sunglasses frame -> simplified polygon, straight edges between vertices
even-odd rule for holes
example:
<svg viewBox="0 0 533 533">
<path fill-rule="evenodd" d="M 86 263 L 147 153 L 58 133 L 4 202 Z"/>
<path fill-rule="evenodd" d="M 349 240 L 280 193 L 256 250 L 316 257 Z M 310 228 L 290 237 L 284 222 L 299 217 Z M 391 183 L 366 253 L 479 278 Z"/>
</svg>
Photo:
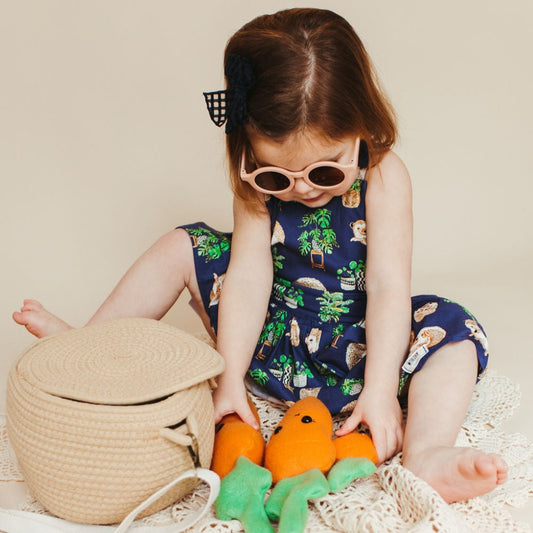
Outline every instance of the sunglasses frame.
<svg viewBox="0 0 533 533">
<path fill-rule="evenodd" d="M 352 184 L 358 174 L 358 161 L 360 145 L 360 138 L 356 137 L 353 157 L 348 165 L 332 161 L 319 161 L 312 164 L 301 171 L 297 172 L 290 171 L 281 167 L 271 166 L 260 167 L 249 173 L 245 169 L 246 154 L 246 150 L 243 149 L 240 168 L 240 178 L 255 189 L 266 194 L 279 194 L 288 192 L 294 188 L 296 178 L 303 178 L 306 184 L 314 188 L 329 191 L 343 187 L 349 180 Z M 340 183 L 329 186 L 319 185 L 310 180 L 309 175 L 314 169 L 325 166 L 331 167 L 341 170 L 344 174 L 344 178 Z M 281 174 L 289 180 L 289 184 L 287 188 L 279 190 L 273 190 L 265 189 L 256 183 L 255 178 L 259 175 L 267 172 L 272 172 Z"/>
</svg>

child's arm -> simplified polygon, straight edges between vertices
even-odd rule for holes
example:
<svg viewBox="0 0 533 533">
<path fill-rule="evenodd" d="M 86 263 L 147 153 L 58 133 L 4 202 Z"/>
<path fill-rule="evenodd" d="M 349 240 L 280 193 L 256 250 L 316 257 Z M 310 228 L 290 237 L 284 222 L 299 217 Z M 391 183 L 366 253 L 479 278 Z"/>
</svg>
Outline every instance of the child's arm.
<svg viewBox="0 0 533 533">
<path fill-rule="evenodd" d="M 367 259 L 366 282 L 367 298 L 366 329 L 367 351 L 364 387 L 353 412 L 339 431 L 339 435 L 350 433 L 362 420 L 369 425 L 380 460 L 385 460 L 401 449 L 403 436 L 402 415 L 397 397 L 401 364 L 408 350 L 411 312 L 410 287 L 412 242 L 412 206 L 410 177 L 400 158 L 390 151 L 377 168 L 371 169 L 369 173 L 366 200 L 367 238 Z"/>
<path fill-rule="evenodd" d="M 252 426 L 257 427 L 257 422 L 248 405 L 244 380 L 255 347 L 265 320 L 273 278 L 272 257 L 270 247 L 270 218 L 267 211 L 256 214 L 248 211 L 242 201 L 234 199 L 234 226 L 230 262 L 224 282 L 219 305 L 219 320 L 217 340 L 217 349 L 225 360 L 226 368 L 218 379 L 218 387 L 214 394 L 215 418 L 217 422 L 225 415 L 234 412 Z"/>
</svg>

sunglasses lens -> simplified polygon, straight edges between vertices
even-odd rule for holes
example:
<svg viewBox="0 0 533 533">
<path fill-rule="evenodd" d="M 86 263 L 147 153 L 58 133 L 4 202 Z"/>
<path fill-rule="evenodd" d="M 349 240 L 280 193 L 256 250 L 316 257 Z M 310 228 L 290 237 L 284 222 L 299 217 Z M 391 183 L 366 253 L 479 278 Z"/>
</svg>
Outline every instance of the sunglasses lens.
<svg viewBox="0 0 533 533">
<path fill-rule="evenodd" d="M 345 176 L 344 172 L 337 168 L 330 166 L 321 166 L 313 169 L 309 174 L 309 180 L 314 184 L 318 186 L 328 187 L 332 187 L 340 184 L 344 180 Z"/>
<path fill-rule="evenodd" d="M 265 190 L 273 192 L 282 191 L 286 189 L 290 186 L 290 181 L 287 176 L 277 172 L 261 172 L 255 176 L 255 183 L 260 187 Z"/>
</svg>

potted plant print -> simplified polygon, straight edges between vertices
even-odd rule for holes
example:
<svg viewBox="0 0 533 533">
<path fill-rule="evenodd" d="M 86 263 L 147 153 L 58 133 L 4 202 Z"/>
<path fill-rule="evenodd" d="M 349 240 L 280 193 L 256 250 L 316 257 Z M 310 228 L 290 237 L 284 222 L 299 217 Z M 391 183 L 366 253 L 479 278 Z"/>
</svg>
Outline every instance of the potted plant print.
<svg viewBox="0 0 533 533">
<path fill-rule="evenodd" d="M 263 386 L 269 381 L 269 378 L 267 374 L 263 370 L 259 369 L 252 369 L 254 370 L 249 370 L 248 373 L 254 381 Z"/>
<path fill-rule="evenodd" d="M 312 378 L 314 377 L 308 366 L 305 362 L 296 361 L 295 366 L 296 371 L 293 377 L 293 383 L 294 387 L 302 388 L 307 386 L 307 382 L 308 378 Z"/>
<path fill-rule="evenodd" d="M 292 391 L 292 379 L 294 372 L 294 359 L 292 355 L 279 354 L 279 358 L 273 358 L 271 365 L 270 371 L 277 379 L 281 381 L 284 386 L 288 389 Z"/>
<path fill-rule="evenodd" d="M 339 247 L 334 230 L 330 228 L 331 218 L 331 211 L 325 208 L 321 208 L 310 214 L 304 215 L 300 228 L 310 228 L 303 231 L 298 238 L 299 244 L 299 250 L 302 256 L 310 254 L 312 267 L 315 268 L 325 269 L 324 253 L 331 254 L 334 247 Z"/>
<path fill-rule="evenodd" d="M 223 233 L 209 230 L 205 228 L 200 227 L 198 228 L 191 228 L 187 230 L 193 236 L 193 246 L 198 248 L 198 255 L 204 257 L 206 263 L 212 260 L 219 259 L 224 252 L 228 252 L 230 249 L 230 240 L 228 236 Z"/>
<path fill-rule="evenodd" d="M 323 296 L 316 297 L 320 304 L 319 317 L 322 322 L 331 322 L 331 320 L 338 322 L 340 317 L 344 314 L 349 312 L 349 307 L 347 307 L 355 301 L 353 300 L 343 300 L 344 296 L 342 292 L 337 292 L 331 293 L 325 290 L 322 295 Z"/>
<path fill-rule="evenodd" d="M 361 391 L 363 387 L 363 379 L 357 378 L 348 378 L 343 381 L 340 387 L 342 394 L 346 396 L 353 396 L 358 395 Z"/>
<path fill-rule="evenodd" d="M 295 309 L 299 306 L 301 307 L 304 305 L 303 298 L 303 290 L 295 287 L 287 280 L 276 277 L 273 286 L 273 292 L 275 297 L 279 300 L 285 301 L 288 307 Z"/>
<path fill-rule="evenodd" d="M 283 261 L 285 260 L 285 256 L 282 255 L 278 253 L 278 251 L 277 246 L 273 246 L 272 249 L 273 269 L 275 274 L 280 270 L 283 268 Z"/>
<path fill-rule="evenodd" d="M 269 354 L 272 347 L 284 336 L 286 329 L 285 323 L 287 318 L 287 312 L 279 309 L 275 314 L 272 320 L 267 323 L 262 332 L 259 338 L 258 343 L 263 345 L 257 354 L 258 359 L 264 360 Z"/>
<path fill-rule="evenodd" d="M 365 289 L 365 277 L 366 265 L 364 260 L 360 259 L 359 261 L 351 261 L 347 268 L 345 265 L 337 270 L 337 277 L 340 281 L 341 289 L 347 291 L 359 290 L 364 291 Z"/>
<path fill-rule="evenodd" d="M 339 379 L 335 373 L 330 369 L 328 367 L 325 363 L 321 363 L 321 365 L 316 367 L 318 370 L 320 374 L 326 378 L 326 385 L 329 387 L 336 386 L 339 380 Z"/>
<path fill-rule="evenodd" d="M 342 324 L 338 324 L 333 328 L 332 333 L 333 340 L 330 346 L 333 348 L 338 348 L 337 346 L 337 342 L 342 338 L 344 330 L 344 325 Z"/>
</svg>

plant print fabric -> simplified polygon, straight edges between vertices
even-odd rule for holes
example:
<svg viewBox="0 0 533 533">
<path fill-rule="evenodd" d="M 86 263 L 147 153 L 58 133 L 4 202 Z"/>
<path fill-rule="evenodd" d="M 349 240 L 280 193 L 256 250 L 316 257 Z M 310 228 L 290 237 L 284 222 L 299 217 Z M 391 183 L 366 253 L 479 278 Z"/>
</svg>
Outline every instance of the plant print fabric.
<svg viewBox="0 0 533 533">
<path fill-rule="evenodd" d="M 290 403 L 311 395 L 320 398 L 333 413 L 351 411 L 363 387 L 366 352 L 365 325 L 366 297 L 365 286 L 366 248 L 365 196 L 367 183 L 363 172 L 346 194 L 334 198 L 324 207 L 310 208 L 296 202 L 283 202 L 271 196 L 266 203 L 271 216 L 274 280 L 267 316 L 248 371 L 248 377 L 263 394 Z M 470 339 L 476 344 L 480 374 L 487 367 L 488 347 L 484 331 L 473 315 L 459 304 L 435 295 L 421 295 L 412 298 L 412 320 L 411 347 L 401 368 L 399 396 L 404 398 L 410 376 L 421 368 L 432 354 L 447 343 Z M 202 223 L 182 226 L 190 235 L 194 251 L 196 271 L 204 305 L 216 334 L 218 302 L 230 256 L 231 234 L 219 232 Z"/>
</svg>

